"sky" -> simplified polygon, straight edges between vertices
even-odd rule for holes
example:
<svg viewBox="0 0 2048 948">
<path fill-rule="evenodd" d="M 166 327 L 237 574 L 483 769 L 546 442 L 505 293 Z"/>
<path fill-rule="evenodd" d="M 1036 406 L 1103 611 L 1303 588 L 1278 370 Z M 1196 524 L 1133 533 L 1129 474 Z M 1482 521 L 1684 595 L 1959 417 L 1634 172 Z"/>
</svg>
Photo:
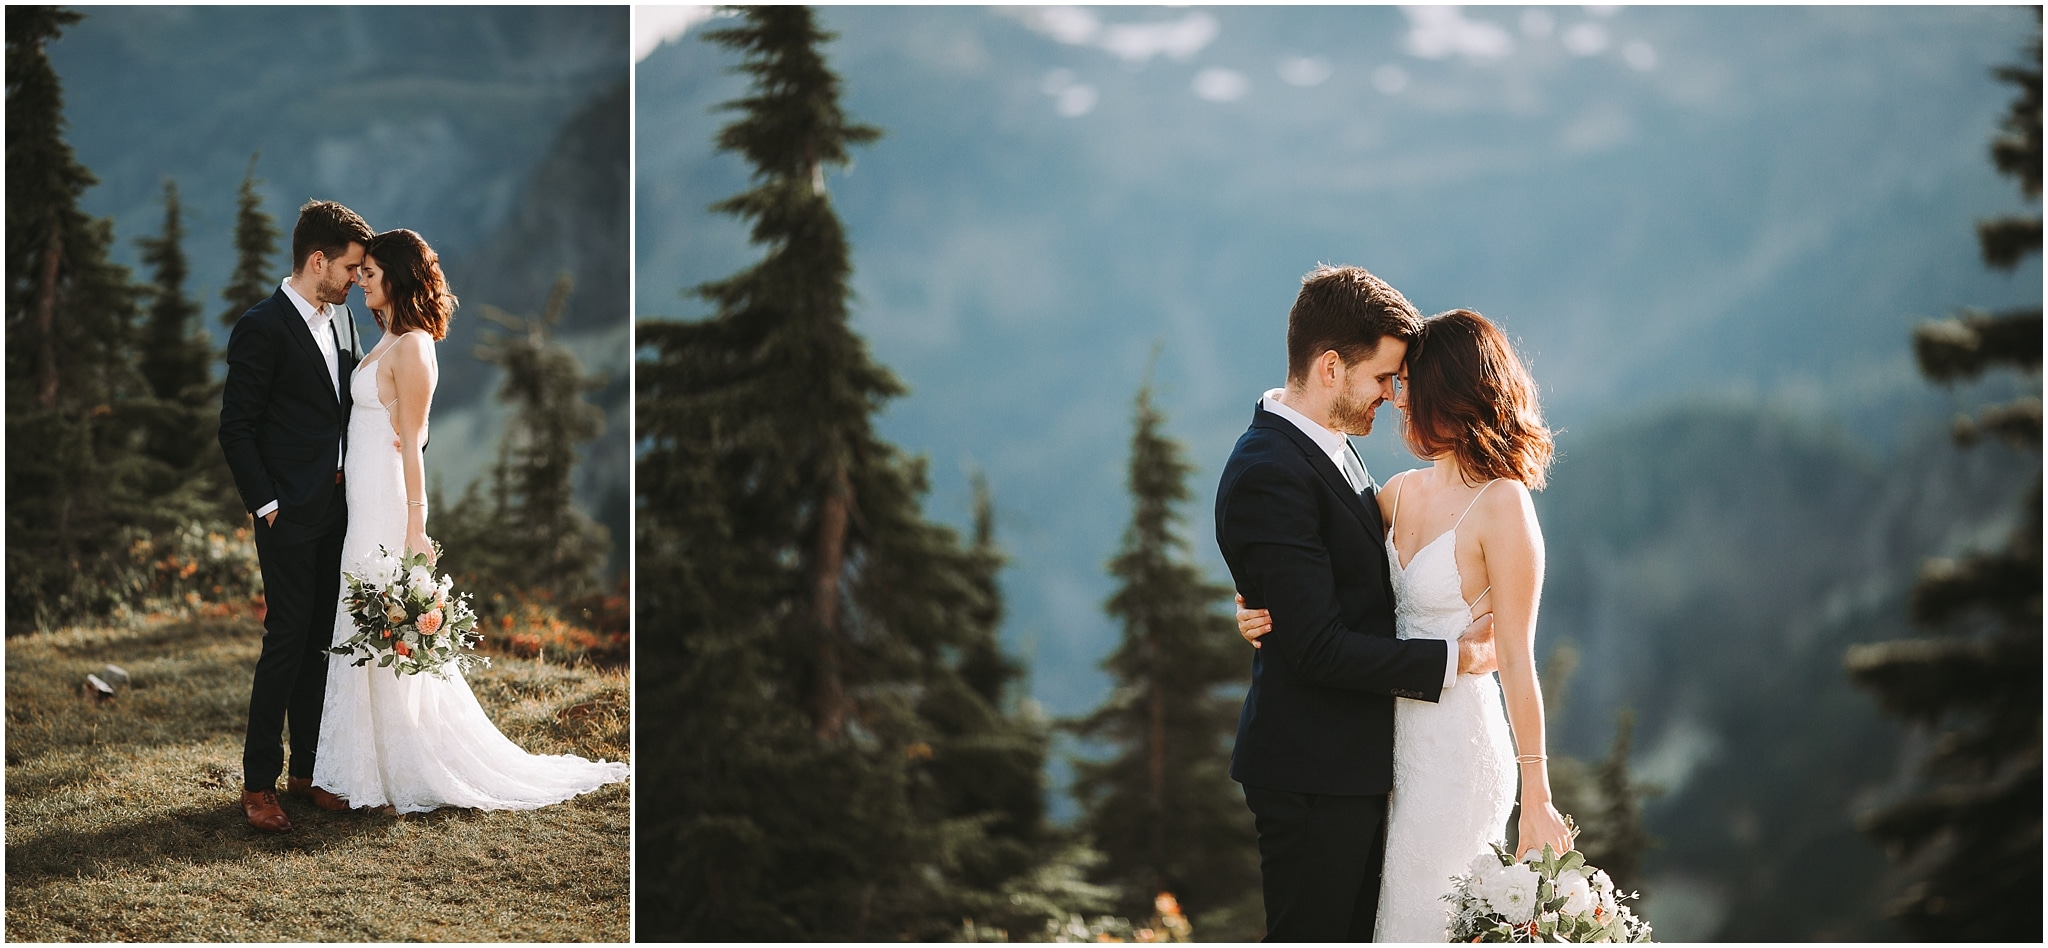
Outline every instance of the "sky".
<svg viewBox="0 0 2048 948">
<path fill-rule="evenodd" d="M 716 8 L 706 5 L 634 5 L 632 9 L 630 44 L 632 60 L 636 65 L 664 43 L 679 39 L 691 27 L 712 17 Z"/>
</svg>

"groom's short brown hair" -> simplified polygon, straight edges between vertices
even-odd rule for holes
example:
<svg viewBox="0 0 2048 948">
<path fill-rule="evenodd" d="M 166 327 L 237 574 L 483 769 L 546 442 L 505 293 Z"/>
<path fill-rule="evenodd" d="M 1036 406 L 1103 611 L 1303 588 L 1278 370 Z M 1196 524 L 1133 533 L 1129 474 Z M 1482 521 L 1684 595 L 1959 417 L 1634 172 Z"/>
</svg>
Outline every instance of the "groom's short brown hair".
<svg viewBox="0 0 2048 948">
<path fill-rule="evenodd" d="M 1361 267 L 1320 265 L 1303 277 L 1302 286 L 1289 315 L 1287 338 L 1289 383 L 1306 379 L 1312 363 L 1325 351 L 1335 350 L 1348 366 L 1372 355 L 1384 337 L 1412 342 L 1423 322 L 1418 311 L 1402 294 Z"/>
<path fill-rule="evenodd" d="M 368 244 L 374 235 L 364 219 L 337 201 L 310 200 L 301 207 L 292 235 L 292 272 L 296 274 L 302 270 L 311 254 L 317 251 L 332 259 L 345 255 L 349 243 Z"/>
</svg>

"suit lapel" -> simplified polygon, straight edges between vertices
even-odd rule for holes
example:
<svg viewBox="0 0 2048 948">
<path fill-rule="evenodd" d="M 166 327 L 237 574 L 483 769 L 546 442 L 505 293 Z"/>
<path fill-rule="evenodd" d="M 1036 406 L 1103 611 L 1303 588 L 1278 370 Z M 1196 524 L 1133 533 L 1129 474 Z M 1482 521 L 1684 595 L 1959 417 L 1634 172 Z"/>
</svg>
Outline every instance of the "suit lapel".
<svg viewBox="0 0 2048 948">
<path fill-rule="evenodd" d="M 325 358 L 314 340 L 304 317 L 281 288 L 275 295 L 284 312 L 287 334 L 296 340 L 303 355 L 318 372 L 318 377 L 325 382 L 329 382 Z M 333 384 L 326 384 L 325 388 L 337 407 L 341 407 L 340 395 Z M 337 360 L 339 366 L 344 356 Z"/>
<path fill-rule="evenodd" d="M 1348 481 L 1334 463 L 1310 437 L 1291 422 L 1259 407 L 1256 412 L 1253 424 L 1278 430 L 1290 439 L 1302 451 L 1310 465 L 1368 531 L 1369 535 L 1377 539 L 1384 536 L 1384 527 L 1379 522 L 1376 508 L 1369 511 L 1360 493 L 1352 490 Z"/>
</svg>

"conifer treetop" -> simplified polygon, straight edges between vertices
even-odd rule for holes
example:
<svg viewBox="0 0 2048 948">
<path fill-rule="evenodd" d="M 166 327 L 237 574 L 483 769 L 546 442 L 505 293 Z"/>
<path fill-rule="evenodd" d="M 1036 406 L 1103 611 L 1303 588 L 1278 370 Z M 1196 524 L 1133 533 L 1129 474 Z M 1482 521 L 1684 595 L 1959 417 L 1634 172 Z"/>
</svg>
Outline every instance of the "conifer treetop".
<svg viewBox="0 0 2048 948">
<path fill-rule="evenodd" d="M 277 254 L 281 233 L 273 216 L 263 210 L 254 170 L 261 154 L 259 150 L 252 154 L 238 191 L 235 236 L 237 263 L 229 283 L 221 290 L 221 297 L 229 305 L 219 314 L 222 325 L 232 326 L 244 312 L 266 299 L 275 290 L 272 266 Z"/>
<path fill-rule="evenodd" d="M 740 112 L 743 117 L 722 128 L 717 140 L 720 148 L 742 153 L 755 168 L 755 178 L 780 178 L 810 182 L 819 193 L 823 192 L 822 169 L 825 164 L 848 165 L 847 145 L 872 143 L 882 135 L 879 128 L 852 122 L 839 107 L 839 82 L 816 50 L 836 35 L 817 26 L 811 9 L 801 6 L 745 7 L 745 24 L 706 32 L 705 40 L 745 53 L 745 61 L 733 70 L 753 75 L 756 93 L 721 104 L 719 110 Z"/>
<path fill-rule="evenodd" d="M 33 245 L 40 247 L 52 222 L 41 215 L 26 220 L 24 213 L 32 209 L 45 212 L 71 208 L 77 197 L 98 181 L 76 158 L 63 133 L 65 126 L 61 86 L 44 49 L 46 42 L 58 38 L 65 27 L 83 20 L 82 14 L 54 7 L 10 6 L 6 11 L 6 82 L 8 140 L 6 171 L 8 206 L 9 240 L 11 246 L 21 247 L 17 227 L 38 232 Z"/>
</svg>

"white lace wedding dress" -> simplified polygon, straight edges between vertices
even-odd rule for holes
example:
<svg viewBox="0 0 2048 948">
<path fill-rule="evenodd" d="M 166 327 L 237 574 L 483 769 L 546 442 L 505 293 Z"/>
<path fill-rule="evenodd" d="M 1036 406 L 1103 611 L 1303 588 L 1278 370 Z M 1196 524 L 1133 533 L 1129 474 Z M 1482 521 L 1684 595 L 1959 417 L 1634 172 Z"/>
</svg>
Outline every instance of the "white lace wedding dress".
<svg viewBox="0 0 2048 948">
<path fill-rule="evenodd" d="M 1451 877 L 1466 873 L 1475 855 L 1488 851 L 1489 842 L 1504 842 L 1504 826 L 1513 806 L 1517 784 L 1515 757 L 1498 681 L 1491 675 L 1462 675 L 1437 703 L 1396 699 L 1393 782 L 1375 940 L 1383 942 L 1446 942 L 1450 905 L 1441 898 L 1452 889 Z M 1464 514 L 1452 528 L 1422 548 L 1404 568 L 1389 533 L 1387 547 L 1395 593 L 1397 638 L 1435 638 L 1455 641 L 1470 620 L 1455 556 L 1457 530 Z M 1394 515 L 1398 517 L 1399 497 L 1396 493 Z"/>
<path fill-rule="evenodd" d="M 488 718 L 459 671 L 396 676 L 389 668 L 351 667 L 354 657 L 331 655 L 312 783 L 346 799 L 356 807 L 392 806 L 399 814 L 444 808 L 531 809 L 556 803 L 630 776 L 628 765 L 569 756 L 531 756 L 503 736 Z M 382 546 L 396 554 L 404 547 L 407 505 L 390 406 L 379 401 L 375 376 L 380 356 L 351 375 L 352 409 L 344 474 L 349 518 L 342 557 L 343 571 L 361 571 Z M 356 633 L 351 617 L 339 604 L 332 643 L 338 645 Z"/>
</svg>

